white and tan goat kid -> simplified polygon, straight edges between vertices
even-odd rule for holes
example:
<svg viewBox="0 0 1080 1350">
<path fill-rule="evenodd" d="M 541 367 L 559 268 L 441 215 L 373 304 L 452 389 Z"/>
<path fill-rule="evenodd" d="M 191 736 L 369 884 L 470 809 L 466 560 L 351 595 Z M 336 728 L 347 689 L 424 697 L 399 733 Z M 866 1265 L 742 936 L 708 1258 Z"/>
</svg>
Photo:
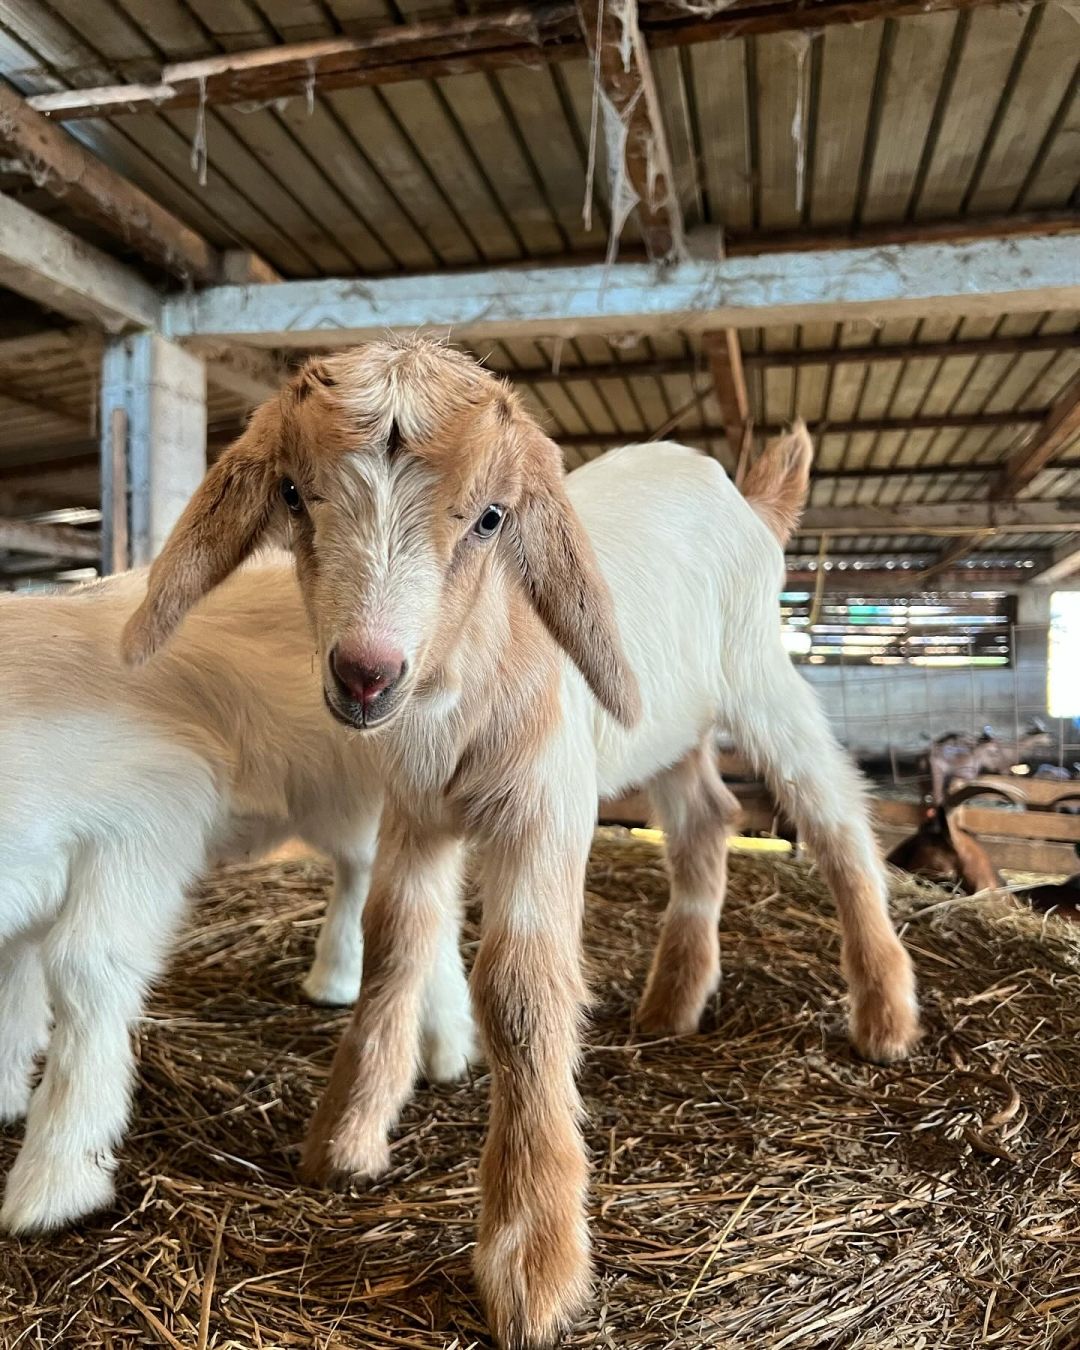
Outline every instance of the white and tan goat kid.
<svg viewBox="0 0 1080 1350">
<path fill-rule="evenodd" d="M 704 747 L 720 722 L 755 756 L 810 837 L 840 901 L 856 1043 L 875 1058 L 901 1055 L 917 1033 L 910 967 L 885 914 L 883 875 L 855 776 L 781 647 L 775 604 L 783 560 L 775 538 L 715 465 L 680 447 L 647 446 L 606 457 L 571 480 L 577 512 L 567 496 L 558 452 L 503 384 L 462 355 L 422 340 L 380 343 L 308 364 L 210 472 L 154 567 L 147 601 L 126 632 L 128 658 L 141 661 L 163 644 L 189 607 L 234 568 L 277 514 L 291 513 L 293 549 L 318 640 L 327 702 L 338 719 L 369 732 L 387 802 L 366 919 L 363 991 L 305 1145 L 307 1174 L 378 1173 L 388 1162 L 387 1136 L 414 1083 L 431 972 L 455 916 L 464 847 L 470 848 L 483 907 L 481 941 L 472 976 L 473 1000 L 492 1073 L 491 1120 L 479 1171 L 483 1200 L 475 1269 L 494 1332 L 505 1347 L 545 1346 L 581 1307 L 589 1289 L 585 1164 L 574 1075 L 583 995 L 579 948 L 584 872 L 598 794 L 650 779 L 672 842 L 673 894 L 663 958 L 694 963 L 687 982 L 653 976 L 644 1008 L 651 1023 L 693 1024 L 718 976 L 715 933 L 731 802 Z M 761 516 L 784 512 L 791 488 L 785 475 L 759 483 Z"/>
<path fill-rule="evenodd" d="M 203 605 L 159 662 L 133 671 L 120 659 L 120 633 L 145 595 L 146 573 L 129 573 L 70 593 L 0 600 L 0 1083 L 0 1121 L 13 1121 L 29 1109 L 24 1141 L 8 1178 L 0 1220 L 9 1231 L 43 1230 L 67 1223 L 111 1200 L 115 1150 L 126 1126 L 133 1069 L 128 1029 L 141 1013 L 145 989 L 161 970 L 184 912 L 185 889 L 217 858 L 249 856 L 297 834 L 335 858 L 336 886 L 304 989 L 317 1002 L 352 1003 L 359 984 L 360 924 L 376 842 L 381 797 L 365 745 L 326 716 L 310 630 L 289 557 L 244 568 Z M 459 967 L 456 1004 L 440 1006 L 434 1073 L 463 1072 L 470 1034 L 467 991 Z M 44 1077 L 30 1098 L 32 1062 L 49 1041 Z M 452 1000 L 454 989 L 445 977 L 439 992 Z"/>
</svg>

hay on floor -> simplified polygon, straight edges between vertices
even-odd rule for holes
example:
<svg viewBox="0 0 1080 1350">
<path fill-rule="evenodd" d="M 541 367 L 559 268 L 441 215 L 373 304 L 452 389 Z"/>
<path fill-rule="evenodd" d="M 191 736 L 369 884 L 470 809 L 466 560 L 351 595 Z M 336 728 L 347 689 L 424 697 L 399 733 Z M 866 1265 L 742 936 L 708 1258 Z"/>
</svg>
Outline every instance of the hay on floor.
<svg viewBox="0 0 1080 1350">
<path fill-rule="evenodd" d="M 597 1001 L 582 1076 L 594 1166 L 592 1225 L 598 1275 L 596 1304 L 570 1343 L 628 1350 L 680 1347 L 1038 1348 L 1071 1344 L 1080 1320 L 1080 1171 L 1080 946 L 1073 926 L 1045 924 L 996 902 L 947 901 L 930 888 L 902 887 L 896 904 L 921 976 L 928 1037 L 910 1064 L 882 1070 L 857 1061 L 844 1039 L 835 918 L 814 874 L 792 860 L 735 858 L 722 937 L 725 983 L 700 1036 L 643 1043 L 628 1030 L 666 889 L 658 848 L 615 830 L 598 835 L 589 875 L 588 948 Z M 313 862 L 226 871 L 205 886 L 200 916 L 142 1030 L 137 1116 L 123 1151 L 118 1205 L 69 1233 L 33 1241 L 0 1240 L 0 1347 L 16 1347 L 381 1347 L 434 1350 L 487 1344 L 469 1269 L 487 1080 L 417 1092 L 395 1140 L 392 1172 L 378 1184 L 338 1195 L 302 1189 L 295 1180 L 297 1145 L 346 1015 L 304 1006 L 296 996 L 317 929 L 329 872 Z M 0 1138 L 0 1162 L 11 1163 L 19 1131 Z"/>
</svg>

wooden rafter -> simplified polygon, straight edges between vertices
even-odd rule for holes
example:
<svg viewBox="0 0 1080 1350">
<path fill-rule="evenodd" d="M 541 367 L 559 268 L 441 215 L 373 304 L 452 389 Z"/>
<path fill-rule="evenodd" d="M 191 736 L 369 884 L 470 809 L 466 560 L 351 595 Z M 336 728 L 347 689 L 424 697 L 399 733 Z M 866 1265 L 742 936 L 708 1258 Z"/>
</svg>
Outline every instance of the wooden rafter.
<svg viewBox="0 0 1080 1350">
<path fill-rule="evenodd" d="M 713 389 L 720 411 L 725 435 L 735 466 L 735 481 L 740 485 L 749 465 L 752 449 L 753 427 L 745 376 L 739 332 L 732 327 L 718 332 L 708 332 L 703 335 L 702 344 L 712 377 Z"/>
<path fill-rule="evenodd" d="M 922 583 L 932 580 L 951 570 L 955 565 L 975 551 L 988 539 L 992 537 L 993 531 L 989 530 L 972 535 L 958 538 L 943 550 L 935 561 L 918 575 L 918 580 Z"/>
<path fill-rule="evenodd" d="M 1051 585 L 1073 578 L 1080 570 L 1080 535 L 1055 549 L 1044 567 L 1033 573 L 1028 579 L 1032 582 L 1041 585 Z"/>
<path fill-rule="evenodd" d="M 991 533 L 1009 534 L 1039 532 L 1080 532 L 1080 503 L 1025 501 L 1008 503 L 968 502 L 946 503 L 924 503 L 890 506 L 810 507 L 805 513 L 799 529 L 799 535 L 816 535 L 825 532 L 835 537 L 902 535 L 976 536 Z"/>
<path fill-rule="evenodd" d="M 91 153 L 87 148 L 34 109 L 10 87 L 0 82 L 0 146 L 19 159 L 35 184 L 63 202 L 73 213 L 94 221 L 136 253 L 184 279 L 205 284 L 221 280 L 219 252 L 175 216 Z"/>
<path fill-rule="evenodd" d="M 998 501 L 1013 498 L 1056 458 L 1059 453 L 1071 440 L 1080 435 L 1080 371 L 1068 383 L 1045 414 L 1038 428 L 1010 458 L 993 489 L 993 495 Z"/>
<path fill-rule="evenodd" d="M 994 471 L 998 466 L 996 461 L 973 461 L 969 462 L 949 462 L 915 466 L 896 465 L 880 468 L 831 468 L 814 469 L 813 481 L 910 480 L 956 474 L 975 475 Z M 38 486 L 48 487 L 52 473 L 61 481 L 69 474 L 77 470 L 94 471 L 98 466 L 98 455 L 80 449 L 81 443 L 65 442 L 55 448 L 62 453 L 56 457 L 12 470 L 0 470 L 0 492 L 12 481 L 31 475 Z M 228 427 L 211 427 L 208 447 L 210 455 L 239 432 L 239 424 L 232 424 Z M 587 445 L 591 447 L 606 443 L 605 438 L 589 440 L 561 437 L 557 443 L 573 448 Z M 676 439 L 695 445 L 702 439 L 700 433 L 679 431 Z M 1060 462 L 1063 468 L 1080 469 L 1080 456 Z M 631 434 L 619 437 L 620 443 L 635 439 Z M 719 438 L 723 433 L 717 429 L 714 437 Z"/>
<path fill-rule="evenodd" d="M 827 572 L 824 587 L 826 593 L 841 591 L 847 594 L 900 595 L 927 589 L 935 591 L 955 590 L 960 591 L 970 590 L 973 584 L 990 588 L 1014 587 L 1029 580 L 1031 573 L 1014 568 L 993 566 L 985 568 L 956 568 L 937 573 L 929 586 L 915 568 L 895 568 L 887 570 L 879 567 L 834 569 Z M 818 572 L 796 569 L 787 571 L 786 584 L 788 589 L 812 589 L 816 584 Z"/>
<path fill-rule="evenodd" d="M 795 230 L 725 236 L 725 254 L 732 257 L 761 255 L 776 252 L 812 251 L 866 245 L 884 246 L 923 242 L 959 243 L 986 238 L 1021 237 L 1032 234 L 1068 234 L 1080 231 L 1080 210 L 1064 208 L 1009 214 L 921 220 L 916 222 L 877 223 L 855 229 L 841 227 L 824 230 Z"/>
<path fill-rule="evenodd" d="M 672 162 L 649 55 L 638 23 L 637 0 L 577 0 L 578 14 L 597 82 L 596 96 L 604 103 L 599 112 L 610 139 L 613 122 L 618 124 L 623 145 L 623 164 L 613 167 L 621 182 L 623 177 L 636 198 L 636 216 L 649 257 L 660 260 L 682 254 L 685 243 L 682 217 L 674 185 Z"/>
<path fill-rule="evenodd" d="M 905 418 L 891 418 L 840 420 L 807 424 L 812 436 L 819 437 L 825 434 L 847 435 L 864 433 L 877 434 L 946 430 L 991 430 L 1021 426 L 1039 420 L 1039 412 L 1020 411 L 994 413 L 922 415 Z M 560 443 L 569 447 L 611 445 L 627 440 L 625 432 L 598 433 L 588 432 L 562 436 Z M 680 430 L 679 438 L 697 441 L 726 438 L 731 445 L 731 436 L 738 434 L 737 429 L 726 424 Z M 758 429 L 766 435 L 780 435 L 789 428 L 783 423 L 761 424 Z M 962 463 L 943 468 L 937 465 L 937 472 L 958 471 L 967 468 Z M 874 470 L 863 470 L 869 477 Z"/>
<path fill-rule="evenodd" d="M 936 360 L 1046 352 L 1080 351 L 1080 331 L 987 339 L 970 339 L 925 343 L 889 344 L 742 353 L 743 369 L 797 369 L 816 366 L 829 368 L 849 364 L 874 364 L 913 360 Z M 545 369 L 505 372 L 515 384 L 528 385 L 550 382 L 698 375 L 706 373 L 698 360 L 685 358 L 655 359 L 560 367 L 557 373 Z"/>
<path fill-rule="evenodd" d="M 97 535 L 67 527 L 29 524 L 24 521 L 0 519 L 0 550 L 81 561 L 98 561 L 100 554 L 100 542 Z"/>
<path fill-rule="evenodd" d="M 53 311 L 82 322 L 88 322 L 108 332 L 121 332 L 130 327 L 153 327 L 159 318 L 160 304 L 158 293 L 132 270 L 115 261 L 65 229 L 31 211 L 9 197 L 0 195 L 0 283 Z"/>
<path fill-rule="evenodd" d="M 380 29 L 359 36 L 286 44 L 268 49 L 227 54 L 164 66 L 158 83 L 110 86 L 35 96 L 33 106 L 57 119 L 97 117 L 197 106 L 202 99 L 211 104 L 255 102 L 366 85 L 376 85 L 581 58 L 587 51 L 574 2 L 527 4 L 483 14 L 457 16 Z M 640 26 L 648 46 L 656 48 L 786 32 L 814 32 L 835 25 L 916 14 L 997 6 L 1002 0 L 793 0 L 752 0 L 708 13 L 708 7 L 676 6 L 661 0 L 644 0 L 638 5 Z"/>
</svg>

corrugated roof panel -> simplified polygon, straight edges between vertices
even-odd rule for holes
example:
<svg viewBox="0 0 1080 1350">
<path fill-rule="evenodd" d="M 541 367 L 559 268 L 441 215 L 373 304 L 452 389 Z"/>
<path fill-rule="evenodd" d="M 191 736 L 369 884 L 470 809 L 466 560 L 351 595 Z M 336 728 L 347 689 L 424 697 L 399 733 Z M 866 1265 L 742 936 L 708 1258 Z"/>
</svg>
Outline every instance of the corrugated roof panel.
<svg viewBox="0 0 1080 1350">
<path fill-rule="evenodd" d="M 1062 56 L 1076 52 L 1078 40 L 1077 13 L 1061 4 L 1044 4 L 1032 10 L 1025 35 L 1027 43 L 1011 98 L 1005 90 L 992 141 L 987 147 L 966 205 L 973 212 L 1003 212 L 1015 209 L 1036 154 L 1046 135 L 1052 131 L 1063 100 L 1074 86 L 1075 64 Z M 1052 205 L 1066 205 L 1072 191 L 1071 187 Z"/>
<path fill-rule="evenodd" d="M 519 126 L 535 148 L 533 154 L 545 156 L 552 194 L 561 203 L 564 228 L 575 248 L 606 249 L 611 222 L 608 152 L 602 116 L 598 114 L 592 199 L 592 229 L 586 231 L 583 216 L 590 154 L 594 85 L 591 65 L 584 61 L 568 61 L 541 71 L 515 70 L 502 77 L 508 98 L 517 99 Z M 630 243 L 639 237 L 635 222 L 629 222 L 620 242 Z M 527 94 L 528 100 L 522 108 L 521 101 Z"/>
<path fill-rule="evenodd" d="M 937 218 L 955 216 L 965 209 L 967 193 L 981 153 L 994 124 L 1004 89 L 1008 89 L 1010 73 L 1032 14 L 1003 8 L 968 11 L 959 16 L 962 52 L 939 127 L 923 189 L 914 209 L 917 218 Z"/>
<path fill-rule="evenodd" d="M 816 113 L 815 153 L 812 176 L 810 222 L 817 226 L 843 226 L 853 220 L 859 193 L 860 169 L 863 161 L 866 129 L 870 121 L 876 75 L 884 27 L 881 23 L 832 27 L 815 40 L 820 46 L 820 91 Z"/>
<path fill-rule="evenodd" d="M 751 142 L 756 133 L 751 128 L 745 41 L 733 41 L 695 46 L 687 49 L 693 82 L 693 104 L 697 119 L 697 142 L 700 147 L 704 174 L 703 195 L 707 220 L 732 230 L 746 232 L 755 228 Z M 666 87 L 661 85 L 661 96 L 666 96 Z"/>
<path fill-rule="evenodd" d="M 904 219 L 909 209 L 927 137 L 931 130 L 938 96 L 944 80 L 957 22 L 957 14 L 938 14 L 906 18 L 883 28 L 883 38 L 888 44 L 888 61 L 878 93 L 877 131 L 872 162 L 868 167 L 861 224 Z"/>
</svg>

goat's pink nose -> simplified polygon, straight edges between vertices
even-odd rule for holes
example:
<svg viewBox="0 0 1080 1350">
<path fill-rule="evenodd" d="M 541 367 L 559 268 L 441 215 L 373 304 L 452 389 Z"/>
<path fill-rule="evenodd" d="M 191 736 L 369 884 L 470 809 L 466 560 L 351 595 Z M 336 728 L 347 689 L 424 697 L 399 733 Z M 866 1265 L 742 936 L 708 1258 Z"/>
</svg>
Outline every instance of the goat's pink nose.
<svg viewBox="0 0 1080 1350">
<path fill-rule="evenodd" d="M 405 665 L 404 656 L 400 649 L 378 646 L 364 646 L 341 643 L 331 653 L 331 667 L 336 678 L 345 691 L 355 702 L 366 705 L 397 681 L 403 673 Z"/>
</svg>

